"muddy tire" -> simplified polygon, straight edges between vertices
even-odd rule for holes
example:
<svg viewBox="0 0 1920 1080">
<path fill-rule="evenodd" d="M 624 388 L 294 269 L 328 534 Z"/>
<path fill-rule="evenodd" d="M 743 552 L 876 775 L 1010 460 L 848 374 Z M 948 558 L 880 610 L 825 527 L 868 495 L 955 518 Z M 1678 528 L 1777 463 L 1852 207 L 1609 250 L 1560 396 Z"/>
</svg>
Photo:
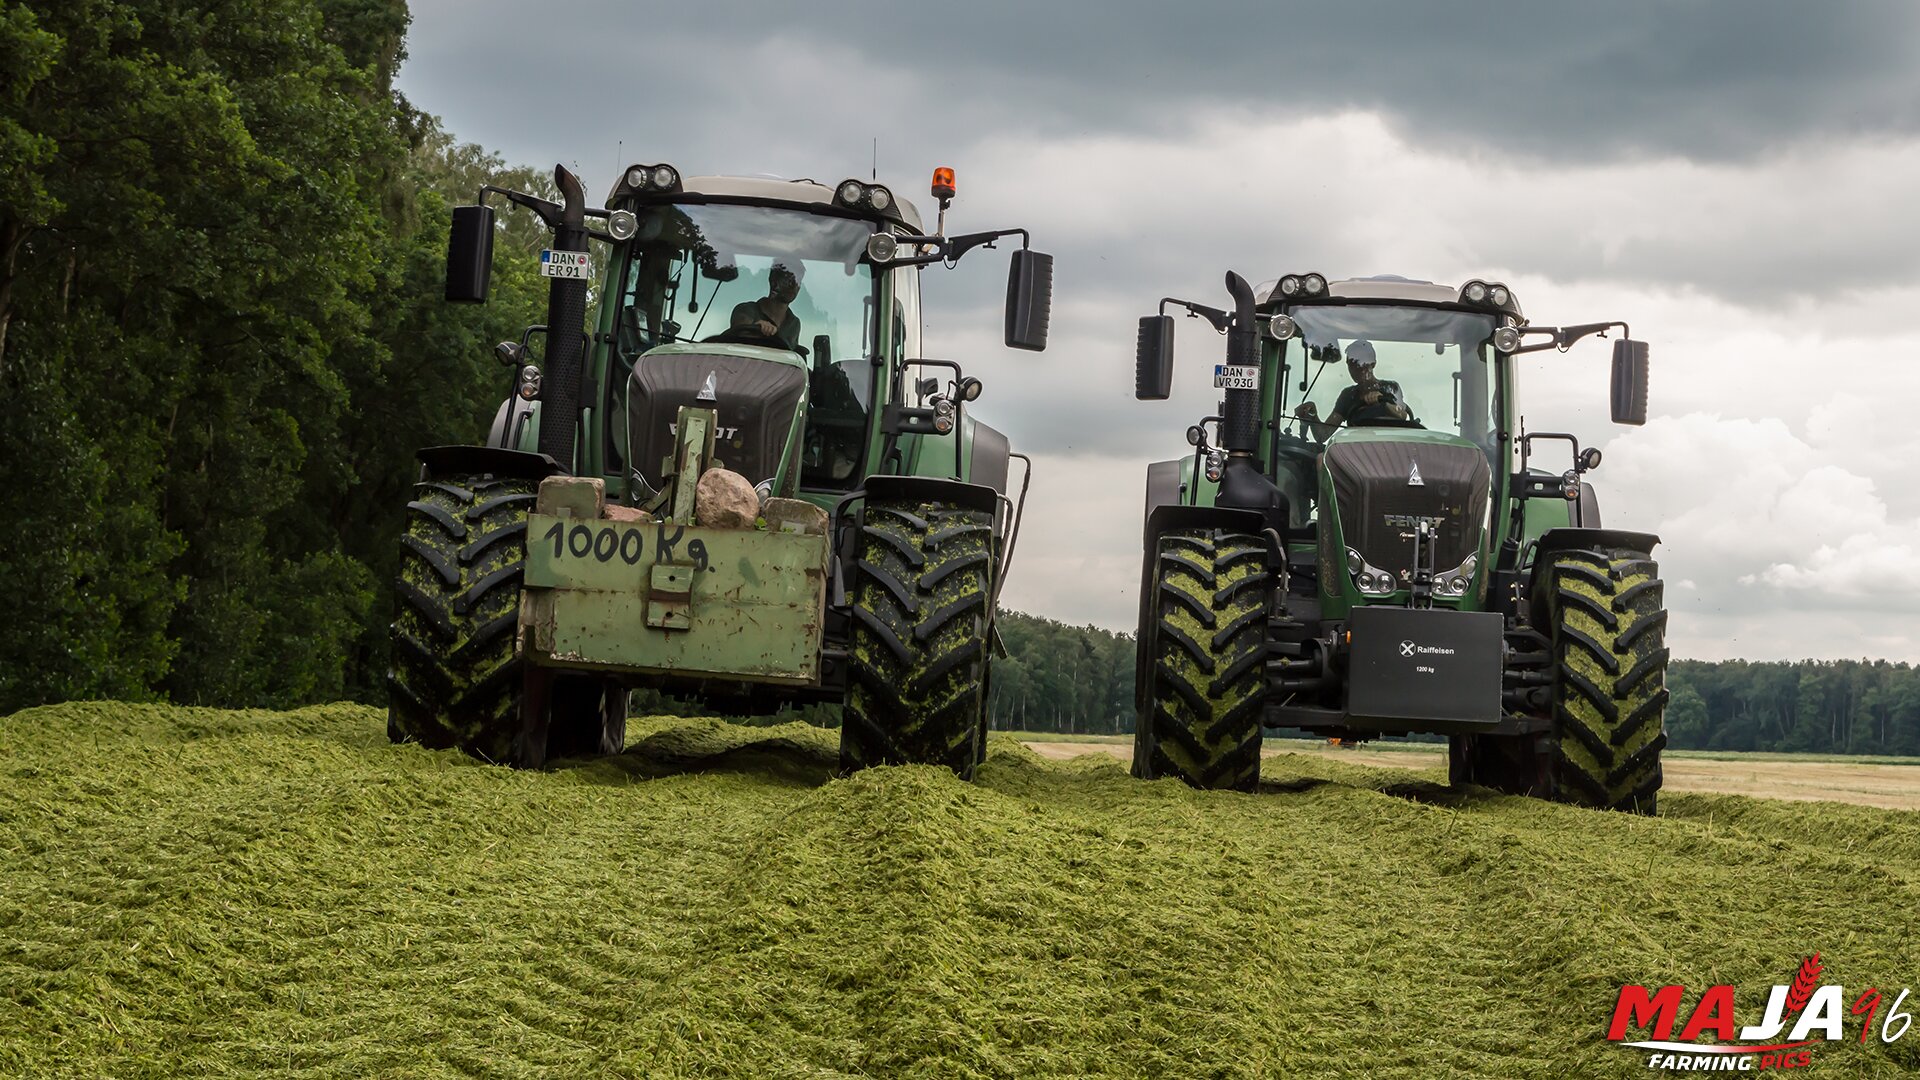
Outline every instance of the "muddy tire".
<svg viewBox="0 0 1920 1080">
<path fill-rule="evenodd" d="M 970 779 L 983 753 L 985 684 L 988 661 L 987 629 L 991 586 L 992 523 L 989 513 L 932 503 L 870 501 L 862 517 L 860 554 L 853 569 L 853 613 L 850 686 L 841 728 L 841 765 L 844 773 L 880 764 L 935 764 L 947 766 L 964 779 Z"/>
<path fill-rule="evenodd" d="M 511 478 L 456 476 L 419 483 L 408 509 L 390 640 L 388 736 L 393 742 L 417 742 L 432 748 L 457 748 L 486 761 L 538 768 L 550 756 L 584 756 L 617 751 L 624 740 L 624 691 L 581 676 L 556 677 L 547 738 L 540 747 L 523 745 L 520 707 L 525 674 L 514 648 L 526 552 L 526 519 L 536 500 L 537 481 Z M 611 703 L 618 694 L 617 732 Z"/>
<path fill-rule="evenodd" d="M 1670 652 L 1663 643 L 1667 618 L 1657 564 L 1643 552 L 1617 549 L 1605 551 L 1562 551 L 1546 569 L 1555 669 L 1552 736 L 1548 743 L 1548 773 L 1555 799 L 1586 806 L 1653 815 L 1662 778 L 1660 755 L 1667 742 L 1663 718 L 1669 695 L 1664 682 Z"/>
<path fill-rule="evenodd" d="M 396 615 L 390 629 L 389 735 L 397 741 L 416 741 L 432 748 L 457 747 L 486 761 L 510 762 L 520 725 L 518 707 L 522 678 L 514 643 L 525 558 L 526 519 L 536 499 L 535 480 L 458 476 L 417 484 L 401 543 L 401 565 L 396 587 Z"/>
<path fill-rule="evenodd" d="M 1176 777 L 1197 788 L 1252 791 L 1258 784 L 1270 576 L 1266 566 L 1267 544 L 1255 536 L 1212 530 L 1184 530 L 1159 537 L 1151 579 L 1153 588 L 1138 686 L 1134 774 L 1145 779 Z"/>
</svg>

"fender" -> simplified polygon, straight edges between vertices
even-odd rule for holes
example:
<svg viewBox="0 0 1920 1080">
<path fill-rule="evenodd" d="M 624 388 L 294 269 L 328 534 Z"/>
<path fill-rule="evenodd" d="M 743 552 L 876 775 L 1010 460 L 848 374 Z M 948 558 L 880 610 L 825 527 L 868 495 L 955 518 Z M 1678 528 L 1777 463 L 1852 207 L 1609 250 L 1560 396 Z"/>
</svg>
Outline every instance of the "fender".
<svg viewBox="0 0 1920 1080">
<path fill-rule="evenodd" d="M 1149 464 L 1146 476 L 1146 510 L 1149 514 L 1157 507 L 1167 505 L 1178 505 L 1181 501 L 1182 473 L 1183 461 L 1177 459 Z"/>
<path fill-rule="evenodd" d="M 1227 529 L 1258 536 L 1265 527 L 1263 516 L 1256 511 L 1214 506 L 1194 506 L 1173 504 L 1153 507 L 1147 515 L 1144 538 L 1148 550 L 1153 549 L 1152 541 L 1170 531 L 1195 528 L 1212 528 Z"/>
<path fill-rule="evenodd" d="M 972 483 L 986 485 L 1001 493 L 1006 493 L 1010 468 L 1010 444 L 1006 435 L 984 423 L 973 422 L 970 416 L 967 426 L 968 443 L 967 454 L 968 466 L 967 477 Z"/>
<path fill-rule="evenodd" d="M 1535 547 L 1534 564 L 1539 565 L 1543 558 L 1557 551 L 1577 548 L 1592 549 L 1607 547 L 1630 549 L 1650 556 L 1659 541 L 1658 535 L 1601 528 L 1557 527 L 1549 529 L 1541 535 Z"/>
<path fill-rule="evenodd" d="M 563 475 L 567 472 L 558 462 L 544 454 L 485 446 L 456 445 L 425 448 L 417 453 L 422 465 L 422 479 L 459 475 L 490 474 L 507 477 L 538 480 L 555 475 Z"/>
<path fill-rule="evenodd" d="M 987 513 L 998 520 L 997 508 L 1000 495 L 993 487 L 944 478 L 919 476 L 872 475 L 865 480 L 863 487 L 868 500 L 879 499 L 947 503 Z"/>
<path fill-rule="evenodd" d="M 1554 527 L 1542 534 L 1535 545 L 1532 563 L 1529 573 L 1527 599 L 1535 625 L 1546 625 L 1546 590 L 1541 587 L 1540 575 L 1543 568 L 1549 565 L 1553 554 L 1568 550 L 1599 550 L 1609 548 L 1632 550 L 1650 557 L 1660 538 L 1653 534 L 1598 528 Z"/>
</svg>

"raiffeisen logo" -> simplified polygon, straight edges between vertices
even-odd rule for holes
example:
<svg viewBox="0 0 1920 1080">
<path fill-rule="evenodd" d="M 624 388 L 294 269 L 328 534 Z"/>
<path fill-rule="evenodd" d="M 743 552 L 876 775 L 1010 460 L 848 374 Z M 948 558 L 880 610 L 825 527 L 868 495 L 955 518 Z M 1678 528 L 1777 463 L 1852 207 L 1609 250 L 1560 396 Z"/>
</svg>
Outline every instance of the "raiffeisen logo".
<svg viewBox="0 0 1920 1080">
<path fill-rule="evenodd" d="M 1849 1024 L 1857 1024 L 1857 1041 L 1891 1044 L 1905 1036 L 1913 1019 L 1904 1009 L 1910 990 L 1902 989 L 1882 1016 L 1882 993 L 1876 986 L 1865 989 L 1848 1002 L 1844 986 L 1820 982 L 1823 966 L 1818 952 L 1803 961 L 1791 983 L 1772 986 L 1760 1024 L 1736 1026 L 1734 986 L 1712 985 L 1696 1000 L 1676 1039 L 1674 1035 L 1687 994 L 1684 986 L 1666 985 L 1653 992 L 1641 984 L 1621 987 L 1607 1031 L 1607 1040 L 1648 1052 L 1647 1069 L 1685 1072 L 1737 1072 L 1800 1068 L 1812 1065 L 1817 1047 L 1847 1039 Z M 1636 1029 L 1650 1039 L 1630 1041 L 1629 1032 Z"/>
</svg>

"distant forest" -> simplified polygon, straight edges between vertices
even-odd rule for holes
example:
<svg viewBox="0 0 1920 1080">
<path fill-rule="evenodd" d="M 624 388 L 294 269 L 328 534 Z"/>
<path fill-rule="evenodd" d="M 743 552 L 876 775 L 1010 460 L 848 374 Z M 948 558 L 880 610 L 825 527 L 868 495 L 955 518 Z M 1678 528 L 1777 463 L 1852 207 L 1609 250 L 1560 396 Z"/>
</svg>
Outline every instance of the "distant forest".
<svg viewBox="0 0 1920 1080">
<path fill-rule="evenodd" d="M 1920 671 L 1905 662 L 1808 660 L 1795 662 L 1675 661 L 1667 682 L 1672 696 L 1666 721 L 1673 748 L 1684 749 L 1903 755 L 1920 755 Z M 1134 642 L 1131 636 L 1009 612 L 1000 621 L 1011 656 L 995 664 L 989 693 L 995 729 L 1072 733 L 1130 733 L 1133 729 Z"/>
</svg>

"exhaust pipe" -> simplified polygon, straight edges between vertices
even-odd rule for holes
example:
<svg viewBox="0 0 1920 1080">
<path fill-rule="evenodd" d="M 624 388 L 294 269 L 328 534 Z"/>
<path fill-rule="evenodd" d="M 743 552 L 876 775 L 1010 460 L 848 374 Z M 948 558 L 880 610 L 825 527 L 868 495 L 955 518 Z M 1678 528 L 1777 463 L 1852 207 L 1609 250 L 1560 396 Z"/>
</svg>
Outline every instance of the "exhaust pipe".
<svg viewBox="0 0 1920 1080">
<path fill-rule="evenodd" d="M 576 470 L 575 443 L 581 407 L 580 392 L 585 366 L 583 335 L 587 288 L 586 280 L 555 278 L 550 282 L 539 442 L 539 451 L 560 463 L 569 473 Z M 584 193 L 580 180 L 564 167 L 555 166 L 555 183 L 563 198 L 562 219 L 554 231 L 553 250 L 586 252 L 587 248 Z"/>
</svg>

